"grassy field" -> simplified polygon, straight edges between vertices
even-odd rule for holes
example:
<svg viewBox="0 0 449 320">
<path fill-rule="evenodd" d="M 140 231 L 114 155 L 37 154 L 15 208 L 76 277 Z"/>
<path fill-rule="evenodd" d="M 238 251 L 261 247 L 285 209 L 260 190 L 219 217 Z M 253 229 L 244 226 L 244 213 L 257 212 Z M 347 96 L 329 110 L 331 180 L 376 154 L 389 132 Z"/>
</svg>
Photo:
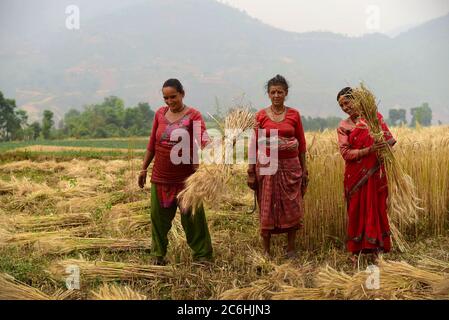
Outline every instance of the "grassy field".
<svg viewBox="0 0 449 320">
<path fill-rule="evenodd" d="M 140 190 L 135 183 L 147 139 L 75 140 L 40 142 L 36 145 L 62 147 L 51 151 L 12 150 L 28 146 L 15 143 L 0 145 L 0 298 L 45 299 L 424 299 L 449 299 L 449 127 L 435 127 L 417 130 L 403 129 L 392 130 L 399 141 L 395 153 L 399 161 L 414 180 L 424 208 L 417 225 L 402 230 L 410 246 L 408 252 L 399 252 L 396 248 L 380 261 L 380 290 L 371 290 L 364 287 L 368 274 L 364 271 L 371 262 L 367 257 L 360 257 L 358 268 L 353 268 L 344 249 L 346 216 L 343 194 L 343 162 L 337 148 L 335 132 L 308 133 L 310 184 L 305 200 L 306 211 L 304 226 L 298 239 L 299 256 L 291 261 L 284 257 L 285 236 L 274 236 L 274 256 L 268 260 L 262 253 L 257 213 L 251 214 L 253 195 L 246 186 L 245 167 L 237 167 L 224 202 L 205 205 L 214 248 L 215 263 L 203 265 L 193 262 L 178 216 L 174 220 L 171 232 L 167 266 L 153 266 L 150 258 L 151 234 L 149 187 Z M 81 290 L 65 292 L 66 267 L 72 265 L 80 267 Z M 65 147 L 90 148 L 76 151 Z"/>
<path fill-rule="evenodd" d="M 148 137 L 136 137 L 132 138 L 101 139 L 72 140 L 68 139 L 62 140 L 41 140 L 22 142 L 6 142 L 0 143 L 0 152 L 4 152 L 13 150 L 19 148 L 29 147 L 37 145 L 47 146 L 64 147 L 79 147 L 98 148 L 121 149 L 145 149 L 147 145 L 148 141 Z"/>
</svg>

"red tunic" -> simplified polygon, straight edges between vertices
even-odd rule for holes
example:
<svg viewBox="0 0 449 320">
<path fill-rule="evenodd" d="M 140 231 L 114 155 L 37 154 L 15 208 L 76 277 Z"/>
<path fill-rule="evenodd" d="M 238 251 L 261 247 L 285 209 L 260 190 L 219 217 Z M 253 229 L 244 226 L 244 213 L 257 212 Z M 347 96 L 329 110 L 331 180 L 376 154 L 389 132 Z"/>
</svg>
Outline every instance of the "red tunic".
<svg viewBox="0 0 449 320">
<path fill-rule="evenodd" d="M 169 108 L 167 105 L 158 109 L 155 115 L 151 135 L 146 149 L 155 154 L 155 158 L 151 178 L 151 182 L 157 184 L 158 196 L 161 206 L 165 208 L 172 206 L 176 201 L 177 194 L 183 189 L 185 180 L 194 173 L 197 166 L 194 163 L 194 154 L 197 152 L 199 144 L 202 149 L 207 144 L 209 140 L 204 122 L 200 112 L 195 109 L 190 107 L 182 118 L 174 122 L 169 122 L 165 115 Z M 172 149 L 179 141 L 171 141 L 171 137 L 174 130 L 188 134 L 189 148 L 189 162 L 176 164 L 172 162 L 170 156 Z M 194 130 L 194 124 L 198 126 L 198 130 Z M 178 154 L 182 157 L 182 150 Z"/>
<path fill-rule="evenodd" d="M 360 120 L 355 124 L 350 120 L 342 120 L 337 130 L 339 147 L 345 163 L 344 185 L 348 216 L 348 239 L 347 246 L 349 251 L 353 253 L 368 252 L 379 249 L 387 252 L 391 249 L 390 230 L 387 213 L 387 199 L 388 195 L 387 180 L 384 166 L 380 164 L 376 152 L 362 157 L 359 150 L 369 147 L 374 144 L 374 139 L 370 136 L 368 127 L 364 121 Z M 385 140 L 392 145 L 396 142 L 390 132 L 381 115 L 377 114 L 383 129 Z"/>
<path fill-rule="evenodd" d="M 303 211 L 303 203 L 301 190 L 302 176 L 302 170 L 299 159 L 300 153 L 306 152 L 306 143 L 300 115 L 296 109 L 291 108 L 287 108 L 284 120 L 279 122 L 275 122 L 269 118 L 265 110 L 259 111 L 256 115 L 256 120 L 258 124 L 258 129 L 256 129 L 256 148 L 259 153 L 260 135 L 259 129 L 266 129 L 267 138 L 271 136 L 269 130 L 274 129 L 278 130 L 279 143 L 278 148 L 278 159 L 277 171 L 271 175 L 261 175 L 261 168 L 268 166 L 270 164 L 262 164 L 259 160 L 260 154 L 257 152 L 256 174 L 258 186 L 257 195 L 259 208 L 260 230 L 263 236 L 276 233 L 284 233 L 293 230 L 299 229 L 302 223 Z M 266 151 L 267 156 L 271 155 L 271 150 L 269 146 Z"/>
<path fill-rule="evenodd" d="M 280 122 L 276 122 L 270 119 L 270 118 L 267 114 L 265 108 L 256 114 L 256 121 L 258 125 L 258 128 L 267 130 L 267 137 L 271 136 L 269 130 L 276 129 L 278 130 L 279 144 L 287 143 L 288 139 L 294 138 L 298 141 L 297 148 L 280 148 L 278 154 L 279 159 L 285 159 L 298 157 L 300 153 L 306 153 L 306 142 L 301 119 L 299 112 L 295 109 L 288 107 L 284 120 Z M 267 148 L 266 156 L 270 156 L 270 149 Z M 256 138 L 259 138 L 259 133 L 256 129 Z M 258 146 L 256 144 L 256 150 L 258 150 Z"/>
</svg>

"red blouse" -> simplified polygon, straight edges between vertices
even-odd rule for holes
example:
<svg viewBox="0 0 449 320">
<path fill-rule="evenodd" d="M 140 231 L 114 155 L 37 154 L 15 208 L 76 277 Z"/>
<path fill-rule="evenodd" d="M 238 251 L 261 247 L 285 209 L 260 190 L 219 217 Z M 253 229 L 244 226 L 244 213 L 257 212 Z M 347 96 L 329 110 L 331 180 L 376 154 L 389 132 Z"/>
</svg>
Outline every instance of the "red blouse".
<svg viewBox="0 0 449 320">
<path fill-rule="evenodd" d="M 278 129 L 279 143 L 281 143 L 284 139 L 282 138 L 290 139 L 295 138 L 298 143 L 297 148 L 279 148 L 278 155 L 278 159 L 285 159 L 298 157 L 300 153 L 306 153 L 306 142 L 303 128 L 301 118 L 299 111 L 293 108 L 287 107 L 287 109 L 284 120 L 277 122 L 272 120 L 267 114 L 265 109 L 259 111 L 256 115 L 256 121 L 258 125 L 256 131 L 256 139 L 259 139 L 259 129 L 265 129 L 268 138 L 270 135 L 270 129 Z M 266 156 L 270 156 L 270 149 L 267 148 Z M 258 150 L 258 146 L 256 143 L 256 150 Z"/>
<path fill-rule="evenodd" d="M 353 148 L 350 142 L 350 136 L 354 129 L 357 128 L 368 129 L 367 125 L 363 119 L 359 119 L 356 124 L 349 118 L 341 121 L 337 129 L 338 137 L 338 143 L 341 155 L 345 161 L 352 161 L 359 160 L 362 156 L 362 149 L 371 146 L 375 141 L 371 139 L 370 143 L 365 145 L 360 149 Z M 384 120 L 382 115 L 379 113 L 377 113 L 378 119 L 384 133 L 384 138 L 389 144 L 393 146 L 396 142 Z M 353 138 L 357 140 L 357 137 Z"/>
<path fill-rule="evenodd" d="M 195 172 L 196 165 L 193 165 L 194 153 L 199 145 L 202 149 L 209 142 L 209 138 L 206 132 L 206 127 L 200 112 L 190 106 L 185 115 L 180 119 L 171 123 L 168 120 L 165 115 L 169 108 L 167 105 L 158 109 L 155 115 L 153 123 L 152 132 L 147 146 L 147 150 L 155 154 L 155 158 L 151 178 L 151 183 L 164 184 L 183 184 L 187 178 Z M 171 160 L 170 155 L 172 149 L 179 141 L 171 141 L 170 138 L 173 131 L 178 129 L 185 130 L 189 135 L 190 146 L 189 163 L 174 164 Z M 198 130 L 194 130 L 194 124 L 198 124 Z M 182 157 L 182 150 L 177 154 Z"/>
</svg>

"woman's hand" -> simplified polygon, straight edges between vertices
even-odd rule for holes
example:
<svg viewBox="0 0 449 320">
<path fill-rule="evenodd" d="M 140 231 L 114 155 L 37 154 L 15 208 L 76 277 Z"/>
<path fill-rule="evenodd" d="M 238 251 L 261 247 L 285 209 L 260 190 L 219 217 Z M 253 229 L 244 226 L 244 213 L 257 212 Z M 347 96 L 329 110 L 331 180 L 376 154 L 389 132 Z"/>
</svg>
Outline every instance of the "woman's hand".
<svg viewBox="0 0 449 320">
<path fill-rule="evenodd" d="M 138 178 L 138 184 L 140 188 L 144 188 L 145 184 L 146 184 L 147 172 L 146 170 L 142 170 L 139 175 Z"/>
<path fill-rule="evenodd" d="M 257 182 L 255 170 L 255 166 L 254 164 L 250 164 L 247 173 L 248 173 L 247 182 L 248 187 L 255 191 L 256 189 L 257 191 Z"/>
<path fill-rule="evenodd" d="M 373 144 L 369 149 L 369 153 L 376 152 L 380 152 L 385 150 L 389 148 L 389 146 L 387 142 L 385 141 L 381 141 Z"/>
<path fill-rule="evenodd" d="M 305 193 L 306 194 L 309 181 L 308 169 L 303 172 L 302 180 L 301 189 L 302 196 L 304 197 Z"/>
<path fill-rule="evenodd" d="M 255 191 L 257 190 L 257 183 L 255 175 L 249 175 L 247 180 L 247 184 L 249 188 Z"/>
</svg>

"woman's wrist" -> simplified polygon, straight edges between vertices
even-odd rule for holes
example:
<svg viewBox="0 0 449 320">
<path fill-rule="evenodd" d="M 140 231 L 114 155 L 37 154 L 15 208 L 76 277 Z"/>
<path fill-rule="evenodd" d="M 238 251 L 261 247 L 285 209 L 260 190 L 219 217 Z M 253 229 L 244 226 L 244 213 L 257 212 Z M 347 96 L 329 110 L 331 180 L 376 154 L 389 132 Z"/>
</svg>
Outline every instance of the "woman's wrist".
<svg viewBox="0 0 449 320">
<path fill-rule="evenodd" d="M 360 156 L 363 157 L 369 155 L 372 151 L 372 147 L 369 147 L 361 149 Z"/>
</svg>

